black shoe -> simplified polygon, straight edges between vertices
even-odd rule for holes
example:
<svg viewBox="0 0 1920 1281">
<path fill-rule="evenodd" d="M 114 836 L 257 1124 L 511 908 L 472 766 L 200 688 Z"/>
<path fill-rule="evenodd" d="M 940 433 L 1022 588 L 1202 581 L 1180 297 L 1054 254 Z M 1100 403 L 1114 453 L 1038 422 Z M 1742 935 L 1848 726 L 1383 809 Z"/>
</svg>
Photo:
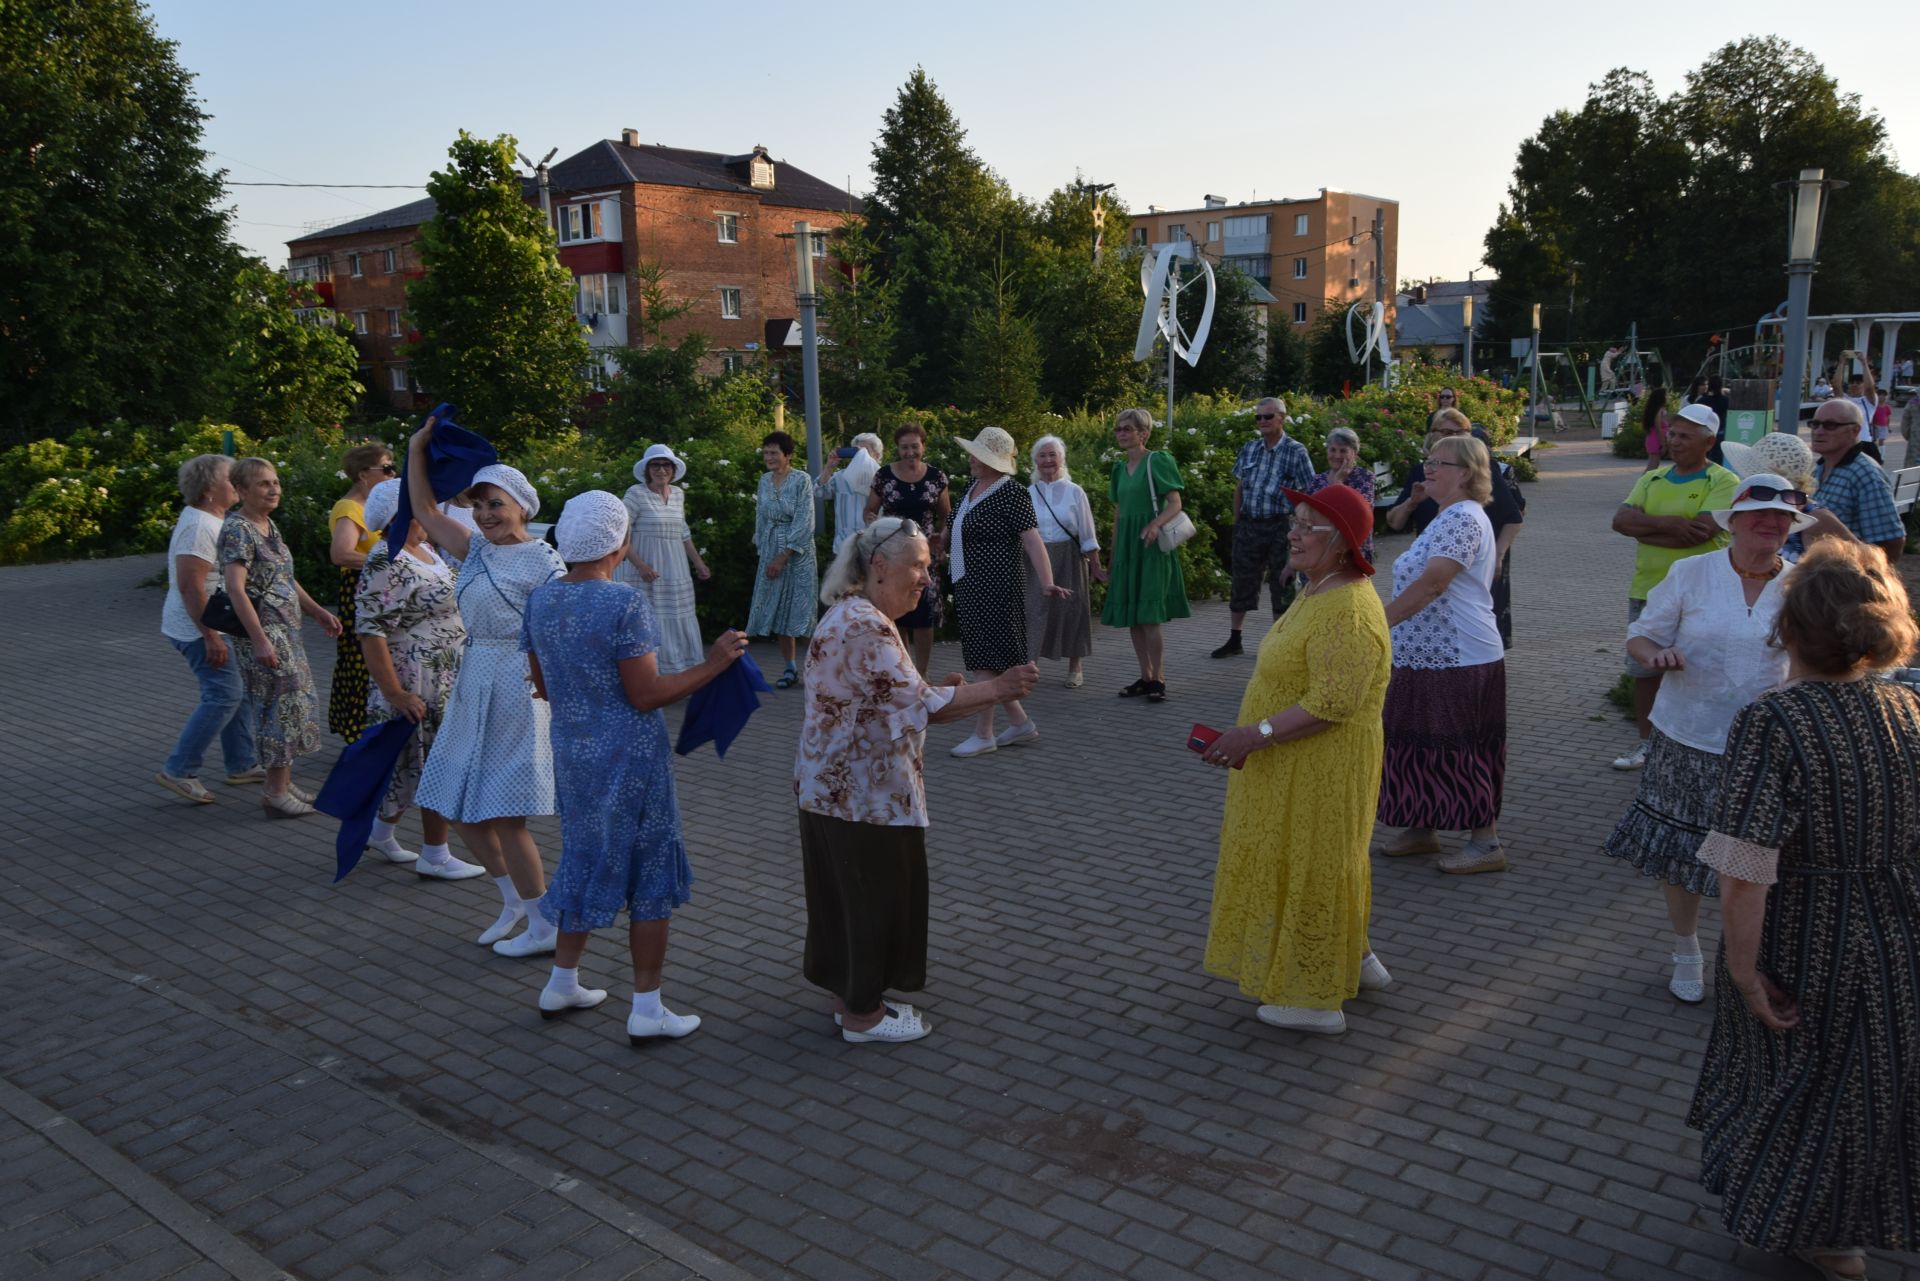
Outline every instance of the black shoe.
<svg viewBox="0 0 1920 1281">
<path fill-rule="evenodd" d="M 1152 682 L 1142 679 L 1136 681 L 1119 691 L 1119 697 L 1126 698 L 1135 697 L 1149 692 Z"/>
<path fill-rule="evenodd" d="M 1165 701 L 1167 697 L 1166 685 L 1162 682 L 1150 682 L 1146 694 L 1148 701 L 1154 703 L 1160 703 Z"/>
<path fill-rule="evenodd" d="M 1244 651 L 1240 638 L 1236 636 L 1230 638 L 1225 644 L 1211 651 L 1211 657 L 1217 659 L 1242 655 Z"/>
</svg>

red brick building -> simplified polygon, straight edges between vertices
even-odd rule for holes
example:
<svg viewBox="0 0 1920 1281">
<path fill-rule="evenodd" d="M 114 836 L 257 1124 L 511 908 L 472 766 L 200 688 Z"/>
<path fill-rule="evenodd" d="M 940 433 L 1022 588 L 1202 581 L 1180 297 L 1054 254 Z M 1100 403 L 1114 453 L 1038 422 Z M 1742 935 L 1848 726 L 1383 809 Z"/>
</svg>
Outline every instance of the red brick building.
<svg viewBox="0 0 1920 1281">
<path fill-rule="evenodd" d="M 734 368 L 771 342 L 783 343 L 797 313 L 793 223 L 803 220 L 827 233 L 862 211 L 862 202 L 844 190 L 769 156 L 764 147 L 733 156 L 641 143 L 636 130 L 625 130 L 620 140 L 604 140 L 550 167 L 548 197 L 562 261 L 576 277 L 576 312 L 594 348 L 606 350 L 638 343 L 629 321 L 636 263 L 664 265 L 668 293 L 694 303 L 691 314 L 668 328 L 670 338 L 694 330 L 709 338 L 711 370 Z M 327 304 L 353 321 L 364 383 L 389 395 L 398 408 L 414 409 L 417 390 L 398 346 L 407 340 L 405 281 L 421 271 L 415 242 L 419 225 L 435 214 L 429 198 L 289 241 L 288 274 L 315 282 Z M 829 238 L 823 233 L 811 247 L 816 263 L 824 265 Z M 536 182 L 527 180 L 528 199 L 541 199 Z"/>
</svg>

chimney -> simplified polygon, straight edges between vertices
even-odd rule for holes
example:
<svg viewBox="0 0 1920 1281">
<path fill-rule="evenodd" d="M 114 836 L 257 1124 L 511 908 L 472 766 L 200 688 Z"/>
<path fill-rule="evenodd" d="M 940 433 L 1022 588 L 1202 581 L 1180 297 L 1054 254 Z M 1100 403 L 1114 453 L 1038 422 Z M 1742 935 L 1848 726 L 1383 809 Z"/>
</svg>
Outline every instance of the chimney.
<svg viewBox="0 0 1920 1281">
<path fill-rule="evenodd" d="M 1203 195 L 1204 207 L 1208 209 L 1223 208 L 1227 206 L 1228 202 L 1224 197 L 1212 194 Z"/>
<path fill-rule="evenodd" d="M 634 128 L 626 128 L 621 131 L 621 140 L 624 146 L 637 148 L 642 146 L 639 131 Z"/>
</svg>

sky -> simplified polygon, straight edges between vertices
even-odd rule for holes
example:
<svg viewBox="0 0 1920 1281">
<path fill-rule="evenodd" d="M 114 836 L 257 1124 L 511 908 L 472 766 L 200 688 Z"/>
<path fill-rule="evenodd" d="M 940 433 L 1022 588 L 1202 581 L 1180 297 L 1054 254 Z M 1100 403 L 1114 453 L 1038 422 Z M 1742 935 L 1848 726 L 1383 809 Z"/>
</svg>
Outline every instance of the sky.
<svg viewBox="0 0 1920 1281">
<path fill-rule="evenodd" d="M 1679 5 L 1640 9 L 1492 4 L 1125 3 L 850 6 L 684 3 L 509 3 L 504 0 L 331 0 L 324 5 L 196 0 L 150 0 L 154 23 L 192 73 L 209 120 L 202 143 L 233 181 L 423 184 L 461 128 L 480 135 L 514 134 L 526 155 L 571 154 L 633 126 L 645 142 L 738 154 L 764 144 L 776 158 L 864 194 L 882 114 L 916 64 L 926 68 L 982 157 L 1020 193 L 1038 199 L 1076 176 L 1114 184 L 1132 209 L 1197 207 L 1208 192 L 1233 201 L 1311 195 L 1326 186 L 1400 201 L 1400 277 L 1458 279 L 1481 267 L 1482 239 L 1506 192 L 1516 148 L 1556 108 L 1578 109 L 1588 85 L 1619 65 L 1648 72 L 1664 95 L 1731 39 L 1778 34 L 1810 51 L 1884 122 L 1904 170 L 1920 171 L 1920 86 L 1911 3 Z M 277 267 L 290 236 L 418 198 L 423 191 L 233 187 L 236 240 Z"/>
</svg>

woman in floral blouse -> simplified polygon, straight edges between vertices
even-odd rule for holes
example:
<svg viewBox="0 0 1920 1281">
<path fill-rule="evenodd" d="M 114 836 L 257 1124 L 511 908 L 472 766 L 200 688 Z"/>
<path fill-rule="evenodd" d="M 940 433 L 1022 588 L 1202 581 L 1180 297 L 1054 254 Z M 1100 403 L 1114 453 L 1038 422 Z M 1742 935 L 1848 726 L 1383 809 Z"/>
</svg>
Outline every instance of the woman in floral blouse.
<svg viewBox="0 0 1920 1281">
<path fill-rule="evenodd" d="M 415 792 L 460 668 L 466 636 L 457 606 L 453 569 L 434 552 L 419 521 L 411 521 L 400 555 L 390 556 L 384 538 L 368 554 L 355 594 L 355 631 L 371 680 L 366 709 L 367 727 L 400 717 L 413 721 L 419 728 L 406 744 L 368 846 L 391 863 L 411 863 L 422 877 L 455 880 L 480 876 L 485 868 L 454 858 L 449 851 L 449 820 L 434 811 L 422 809 L 423 847 L 419 855 L 400 847 L 394 825 L 415 802 Z M 365 502 L 365 517 L 384 529 L 398 514 L 399 480 L 387 480 L 374 487 Z"/>
<path fill-rule="evenodd" d="M 886 990 L 914 991 L 924 987 L 927 943 L 928 883 L 925 847 L 924 730 L 930 722 L 959 720 L 1026 694 L 1038 678 L 1032 663 L 1014 666 L 987 682 L 969 685 L 957 675 L 935 688 L 919 675 L 892 619 L 908 613 L 929 581 L 930 548 L 918 525 L 885 516 L 846 541 L 827 574 L 820 600 L 829 607 L 813 631 L 806 670 L 803 727 L 795 769 L 808 919 L 804 967 L 807 980 L 835 994 L 835 1018 L 847 1042 L 917 1040 L 931 1027 L 910 1005 L 883 1002 Z"/>
</svg>

